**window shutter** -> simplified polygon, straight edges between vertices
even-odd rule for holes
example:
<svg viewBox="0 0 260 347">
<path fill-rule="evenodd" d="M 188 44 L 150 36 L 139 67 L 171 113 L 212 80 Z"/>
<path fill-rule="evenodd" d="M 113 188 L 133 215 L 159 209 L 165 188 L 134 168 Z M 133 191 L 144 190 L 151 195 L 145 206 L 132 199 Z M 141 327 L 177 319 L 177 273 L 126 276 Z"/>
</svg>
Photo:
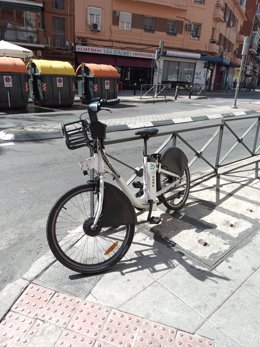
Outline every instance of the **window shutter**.
<svg viewBox="0 0 260 347">
<path fill-rule="evenodd" d="M 177 21 L 177 34 L 182 34 L 183 32 L 183 21 Z"/>
</svg>

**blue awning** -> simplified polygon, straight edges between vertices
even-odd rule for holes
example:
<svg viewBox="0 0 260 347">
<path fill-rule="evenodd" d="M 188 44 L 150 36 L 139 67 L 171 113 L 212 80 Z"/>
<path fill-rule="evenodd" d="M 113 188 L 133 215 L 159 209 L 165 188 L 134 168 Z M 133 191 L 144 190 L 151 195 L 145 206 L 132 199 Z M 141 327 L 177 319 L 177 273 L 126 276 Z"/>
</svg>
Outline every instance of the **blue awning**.
<svg viewBox="0 0 260 347">
<path fill-rule="evenodd" d="M 201 55 L 201 60 L 210 62 L 223 65 L 230 65 L 230 61 L 227 60 L 222 57 L 214 57 L 205 55 Z"/>
</svg>

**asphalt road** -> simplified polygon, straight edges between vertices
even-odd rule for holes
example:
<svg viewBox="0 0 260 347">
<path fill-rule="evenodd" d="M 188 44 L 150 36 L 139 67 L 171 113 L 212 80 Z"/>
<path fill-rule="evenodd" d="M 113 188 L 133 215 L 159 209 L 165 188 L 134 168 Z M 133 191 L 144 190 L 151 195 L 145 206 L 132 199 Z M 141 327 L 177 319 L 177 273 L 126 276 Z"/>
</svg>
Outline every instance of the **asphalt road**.
<svg viewBox="0 0 260 347">
<path fill-rule="evenodd" d="M 49 210 L 54 203 L 64 192 L 77 185 L 84 183 L 86 179 L 81 173 L 78 162 L 89 154 L 86 148 L 75 151 L 69 151 L 66 147 L 62 138 L 55 140 L 8 144 L 1 144 L 0 187 L 1 194 L 0 205 L 1 216 L 0 221 L 0 290 L 23 275 L 38 258 L 48 250 L 45 234 L 45 226 Z M 148 104 L 144 105 L 130 104 L 125 104 L 114 106 L 111 113 L 107 111 L 100 113 L 100 120 L 125 117 L 132 115 L 144 115 L 173 112 L 173 110 L 187 111 L 187 115 L 191 111 L 205 107 L 213 107 L 217 105 L 223 105 L 225 99 L 219 99 L 197 100 L 193 102 Z M 30 113 L 22 114 L 0 114 L 0 130 L 10 126 L 25 125 L 40 121 L 64 122 L 76 119 L 83 110 L 77 110 L 68 115 L 58 115 L 53 112 L 53 116 L 41 118 L 40 113 L 33 117 Z M 142 154 L 142 143 L 138 141 L 109 146 L 108 151 L 113 155 L 120 158 L 134 166 L 140 165 Z M 204 130 L 199 132 L 191 132 L 187 135 L 193 146 L 199 149 L 212 134 L 212 130 Z M 150 152 L 154 151 L 162 142 L 164 138 L 159 137 L 150 141 Z M 255 99 L 248 99 L 242 101 L 253 109 Z M 202 170 L 206 168 L 206 163 L 198 163 L 195 170 Z M 126 133 L 122 134 L 108 134 L 109 139 L 121 136 L 126 137 Z M 208 150 L 209 157 L 213 155 L 216 148 L 214 144 Z M 123 169 L 122 173 L 125 178 L 130 176 L 128 169 Z M 227 148 L 231 147 L 232 139 L 223 144 Z M 238 130 L 243 133 L 246 123 Z M 159 130 L 164 131 L 165 127 Z"/>
</svg>

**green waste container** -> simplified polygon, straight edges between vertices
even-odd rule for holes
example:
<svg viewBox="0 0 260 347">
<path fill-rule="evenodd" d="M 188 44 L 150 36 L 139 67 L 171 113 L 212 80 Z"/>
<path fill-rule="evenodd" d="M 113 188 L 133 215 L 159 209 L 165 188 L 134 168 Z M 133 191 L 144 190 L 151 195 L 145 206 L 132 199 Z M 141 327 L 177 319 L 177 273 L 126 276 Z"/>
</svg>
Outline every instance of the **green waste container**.
<svg viewBox="0 0 260 347">
<path fill-rule="evenodd" d="M 65 107 L 70 106 L 74 103 L 75 89 L 75 71 L 70 63 L 62 61 L 52 61 L 46 60 L 34 59 L 30 61 L 27 67 L 30 75 L 30 93 L 34 103 L 41 106 L 56 107 Z"/>
<path fill-rule="evenodd" d="M 119 102 L 118 95 L 118 82 L 120 75 L 114 66 L 102 64 L 82 63 L 76 70 L 77 83 L 79 96 L 83 103 L 90 103 L 93 98 L 97 98 L 106 99 L 110 103 L 115 103 Z"/>
<path fill-rule="evenodd" d="M 4 57 L 0 57 L 0 110 L 13 109 L 23 109 L 27 107 L 29 95 L 28 78 L 28 74 L 25 63 L 19 58 Z"/>
</svg>

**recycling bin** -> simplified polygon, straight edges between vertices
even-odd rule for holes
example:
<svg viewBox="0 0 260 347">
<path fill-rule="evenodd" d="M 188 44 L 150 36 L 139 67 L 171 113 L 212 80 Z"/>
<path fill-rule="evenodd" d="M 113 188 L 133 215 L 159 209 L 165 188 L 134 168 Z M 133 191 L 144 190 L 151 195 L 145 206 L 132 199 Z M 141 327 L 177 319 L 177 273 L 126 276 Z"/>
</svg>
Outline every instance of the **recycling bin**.
<svg viewBox="0 0 260 347">
<path fill-rule="evenodd" d="M 29 95 L 28 78 L 28 74 L 26 66 L 23 61 L 19 58 L 4 57 L 0 57 L 0 110 L 13 109 L 23 109 L 27 107 Z"/>
<path fill-rule="evenodd" d="M 81 63 L 76 70 L 76 76 L 77 80 L 78 92 L 79 96 L 83 103 L 90 103 L 92 99 L 97 98 L 106 99 L 108 103 L 115 103 L 119 102 L 118 95 L 118 82 L 120 75 L 116 69 L 111 65 L 99 64 L 85 63 Z"/>
<path fill-rule="evenodd" d="M 30 94 L 35 104 L 42 106 L 55 107 L 67 107 L 72 105 L 74 101 L 75 91 L 75 71 L 70 63 L 62 61 L 53 61 L 37 59 L 32 59 L 27 66 L 30 77 L 29 83 L 30 89 Z"/>
</svg>

